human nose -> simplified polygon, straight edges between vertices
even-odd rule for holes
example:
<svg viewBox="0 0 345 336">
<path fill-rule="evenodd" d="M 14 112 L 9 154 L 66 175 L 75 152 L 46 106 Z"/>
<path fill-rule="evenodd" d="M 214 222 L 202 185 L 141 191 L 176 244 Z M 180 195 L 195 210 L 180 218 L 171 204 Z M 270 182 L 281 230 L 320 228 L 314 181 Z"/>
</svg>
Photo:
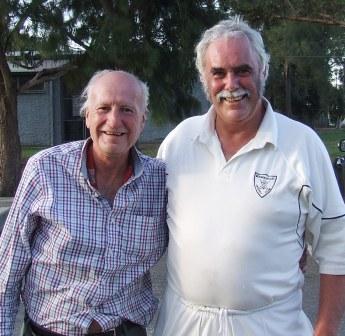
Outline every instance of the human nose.
<svg viewBox="0 0 345 336">
<path fill-rule="evenodd" d="M 239 86 L 239 77 L 232 71 L 228 71 L 226 74 L 225 78 L 224 76 L 224 81 L 225 89 L 230 90 L 230 91 L 238 88 Z"/>
<path fill-rule="evenodd" d="M 107 122 L 110 127 L 114 128 L 122 124 L 121 118 L 121 114 L 119 109 L 115 106 L 113 106 L 109 112 L 108 115 Z"/>
</svg>

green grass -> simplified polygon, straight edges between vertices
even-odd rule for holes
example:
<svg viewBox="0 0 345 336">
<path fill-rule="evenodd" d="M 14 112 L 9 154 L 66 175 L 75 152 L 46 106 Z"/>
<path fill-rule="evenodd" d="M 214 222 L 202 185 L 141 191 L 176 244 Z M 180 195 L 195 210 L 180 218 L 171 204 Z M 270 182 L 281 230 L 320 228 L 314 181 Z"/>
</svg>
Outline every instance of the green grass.
<svg viewBox="0 0 345 336">
<path fill-rule="evenodd" d="M 27 159 L 30 157 L 35 154 L 39 151 L 45 148 L 45 147 L 27 146 L 22 146 L 22 151 L 21 156 L 22 154 L 22 159 L 28 160 Z"/>
<path fill-rule="evenodd" d="M 145 154 L 152 157 L 156 157 L 156 156 L 160 143 L 156 142 L 154 143 L 139 143 L 137 146 L 140 151 Z"/>
<path fill-rule="evenodd" d="M 345 139 L 345 130 L 343 129 L 326 128 L 324 129 L 318 129 L 317 132 L 324 143 L 329 153 L 332 160 L 337 156 L 339 155 L 343 155 L 339 150 L 337 146 L 340 139 Z"/>
</svg>

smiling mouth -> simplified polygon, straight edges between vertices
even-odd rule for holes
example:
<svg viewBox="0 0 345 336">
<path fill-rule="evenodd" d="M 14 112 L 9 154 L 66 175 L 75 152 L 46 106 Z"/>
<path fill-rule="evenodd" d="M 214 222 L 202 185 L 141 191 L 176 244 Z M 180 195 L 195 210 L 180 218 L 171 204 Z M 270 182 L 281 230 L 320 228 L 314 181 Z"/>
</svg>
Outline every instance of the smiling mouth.
<svg viewBox="0 0 345 336">
<path fill-rule="evenodd" d="M 234 102 L 238 102 L 246 98 L 247 97 L 249 97 L 249 93 L 244 90 L 240 90 L 229 92 L 231 91 L 224 90 L 217 94 L 217 101 L 220 102 L 224 101 L 224 100 L 231 103 Z"/>
<path fill-rule="evenodd" d="M 221 97 L 221 101 L 224 100 L 226 100 L 228 102 L 237 102 L 242 100 L 248 96 L 248 94 L 244 94 L 244 95 L 236 97 Z"/>
<path fill-rule="evenodd" d="M 103 134 L 113 136 L 121 136 L 127 134 L 124 132 L 116 132 L 102 131 Z"/>
</svg>

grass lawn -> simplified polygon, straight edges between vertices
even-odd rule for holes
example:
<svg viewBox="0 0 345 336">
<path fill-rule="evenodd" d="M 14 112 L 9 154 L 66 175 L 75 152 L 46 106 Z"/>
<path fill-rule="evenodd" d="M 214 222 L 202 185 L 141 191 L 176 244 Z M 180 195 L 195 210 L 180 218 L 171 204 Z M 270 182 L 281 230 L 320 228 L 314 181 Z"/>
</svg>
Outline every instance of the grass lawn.
<svg viewBox="0 0 345 336">
<path fill-rule="evenodd" d="M 39 151 L 45 148 L 45 147 L 27 146 L 22 146 L 22 151 L 21 156 L 22 154 L 22 159 L 26 160 L 33 155 Z"/>
<path fill-rule="evenodd" d="M 154 143 L 141 143 L 137 145 L 138 149 L 145 154 L 152 157 L 156 157 L 157 152 L 160 145 L 159 141 Z"/>
<path fill-rule="evenodd" d="M 343 155 L 339 150 L 337 146 L 340 139 L 345 139 L 345 130 L 343 129 L 325 128 L 323 129 L 318 129 L 317 132 L 325 144 L 332 160 L 337 156 L 339 155 Z"/>
</svg>

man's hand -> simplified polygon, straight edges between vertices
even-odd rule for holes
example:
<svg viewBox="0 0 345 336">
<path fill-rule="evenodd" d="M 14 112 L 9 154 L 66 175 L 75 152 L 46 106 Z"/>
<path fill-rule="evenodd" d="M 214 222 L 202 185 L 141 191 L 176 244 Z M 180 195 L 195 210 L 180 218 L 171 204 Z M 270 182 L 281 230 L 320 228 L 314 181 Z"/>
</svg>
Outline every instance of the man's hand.
<svg viewBox="0 0 345 336">
<path fill-rule="evenodd" d="M 319 326 L 316 326 L 314 332 L 314 336 L 338 336 L 337 330 L 333 329 L 335 328 L 330 328 L 326 326 L 322 327 L 324 326 L 317 325 Z"/>
<path fill-rule="evenodd" d="M 305 245 L 305 249 L 304 247 L 303 253 L 301 257 L 299 262 L 299 266 L 302 272 L 305 273 L 306 273 L 307 267 L 307 256 L 308 254 L 307 249 L 307 245 Z"/>
<path fill-rule="evenodd" d="M 320 289 L 319 310 L 317 320 L 315 326 L 314 336 L 336 336 L 340 325 L 341 320 L 344 314 L 345 308 L 345 275 L 334 275 L 320 274 Z"/>
</svg>

